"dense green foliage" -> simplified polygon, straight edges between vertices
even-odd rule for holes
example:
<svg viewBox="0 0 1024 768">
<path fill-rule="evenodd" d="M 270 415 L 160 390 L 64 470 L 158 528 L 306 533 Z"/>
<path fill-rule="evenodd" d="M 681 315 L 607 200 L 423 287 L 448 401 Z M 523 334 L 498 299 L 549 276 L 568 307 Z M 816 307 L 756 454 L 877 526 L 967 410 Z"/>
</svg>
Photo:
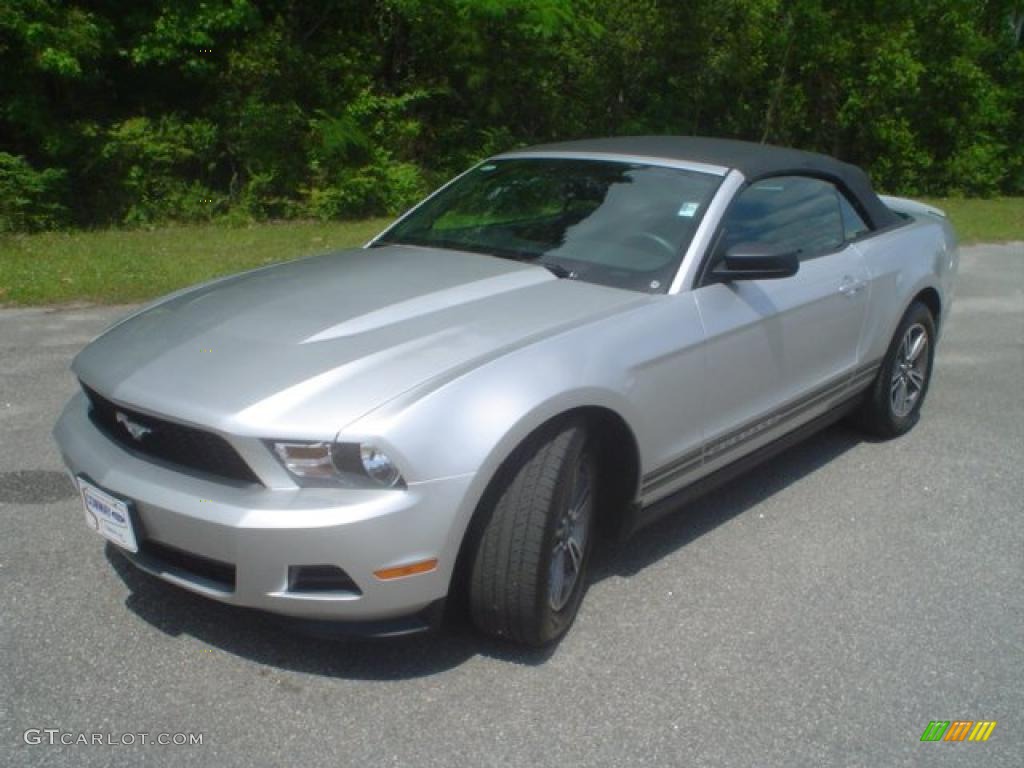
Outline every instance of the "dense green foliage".
<svg viewBox="0 0 1024 768">
<path fill-rule="evenodd" d="M 0 231 L 172 220 L 356 217 L 399 210 L 437 182 L 490 152 L 548 139 L 627 133 L 689 133 L 740 137 L 827 151 L 866 167 L 884 190 L 910 194 L 1019 194 L 1024 192 L 1024 4 L 1019 0 L 407 0 L 133 0 L 4 0 L 0 13 Z"/>
</svg>

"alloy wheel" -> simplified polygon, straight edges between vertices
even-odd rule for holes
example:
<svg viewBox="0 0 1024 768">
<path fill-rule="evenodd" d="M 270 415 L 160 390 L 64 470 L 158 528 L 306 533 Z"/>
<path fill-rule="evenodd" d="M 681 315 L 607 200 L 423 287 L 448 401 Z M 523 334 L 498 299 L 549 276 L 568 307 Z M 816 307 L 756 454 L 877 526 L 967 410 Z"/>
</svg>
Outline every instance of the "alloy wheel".
<svg viewBox="0 0 1024 768">
<path fill-rule="evenodd" d="M 893 364 L 892 377 L 890 383 L 890 402 L 893 414 L 898 418 L 905 418 L 913 409 L 922 396 L 927 379 L 929 359 L 928 350 L 929 337 L 926 329 L 921 323 L 915 323 L 908 328 L 900 344 Z"/>
<path fill-rule="evenodd" d="M 583 565 L 591 523 L 593 502 L 591 469 L 588 462 L 581 460 L 576 464 L 573 483 L 569 496 L 569 502 L 558 520 L 550 563 L 549 578 L 549 604 L 552 610 L 559 611 L 568 603 L 582 575 Z"/>
</svg>

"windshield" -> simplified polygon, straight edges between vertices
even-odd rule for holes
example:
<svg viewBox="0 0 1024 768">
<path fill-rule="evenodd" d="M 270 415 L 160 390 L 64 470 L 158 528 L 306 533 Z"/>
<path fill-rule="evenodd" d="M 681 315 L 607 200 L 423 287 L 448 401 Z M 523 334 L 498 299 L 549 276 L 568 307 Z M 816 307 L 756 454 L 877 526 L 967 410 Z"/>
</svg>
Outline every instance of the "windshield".
<svg viewBox="0 0 1024 768">
<path fill-rule="evenodd" d="M 377 242 L 449 248 L 538 263 L 565 277 L 652 293 L 666 291 L 721 178 L 710 174 L 638 163 L 597 160 L 529 158 L 489 161 L 473 169 L 385 232 Z"/>
</svg>

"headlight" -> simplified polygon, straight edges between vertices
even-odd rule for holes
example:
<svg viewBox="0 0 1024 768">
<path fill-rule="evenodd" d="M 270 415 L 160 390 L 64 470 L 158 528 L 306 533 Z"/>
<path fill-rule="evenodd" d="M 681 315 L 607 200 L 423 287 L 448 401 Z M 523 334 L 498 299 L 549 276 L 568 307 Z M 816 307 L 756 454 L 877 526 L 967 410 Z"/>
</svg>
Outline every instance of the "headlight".
<svg viewBox="0 0 1024 768">
<path fill-rule="evenodd" d="M 336 486 L 356 488 L 404 488 L 405 484 L 400 472 L 389 456 L 373 444 L 337 443 L 318 442 L 314 443 L 272 442 L 272 450 L 300 486 Z"/>
<path fill-rule="evenodd" d="M 274 443 L 274 451 L 289 472 L 297 478 L 310 479 L 332 479 L 336 474 L 332 459 L 331 445 L 327 443 Z"/>
<path fill-rule="evenodd" d="M 394 487 L 401 479 L 400 472 L 389 457 L 374 446 L 366 444 L 360 444 L 360 460 L 363 471 L 381 485 L 385 487 Z"/>
</svg>

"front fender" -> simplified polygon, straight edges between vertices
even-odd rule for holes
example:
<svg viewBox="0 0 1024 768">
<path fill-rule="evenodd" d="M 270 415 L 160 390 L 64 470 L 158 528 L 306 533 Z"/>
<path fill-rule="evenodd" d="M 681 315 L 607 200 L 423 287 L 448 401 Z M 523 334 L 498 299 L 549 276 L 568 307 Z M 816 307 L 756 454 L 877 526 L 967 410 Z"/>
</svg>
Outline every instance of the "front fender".
<svg viewBox="0 0 1024 768">
<path fill-rule="evenodd" d="M 410 484 L 465 475 L 473 475 L 449 535 L 449 557 L 454 557 L 482 496 L 501 465 L 529 435 L 557 416 L 582 407 L 597 407 L 616 413 L 636 436 L 638 420 L 634 405 L 625 397 L 627 371 L 615 367 L 590 345 L 568 344 L 557 336 L 491 361 L 442 384 L 412 390 L 345 429 L 341 440 L 373 439 L 392 455 Z"/>
<path fill-rule="evenodd" d="M 394 453 L 394 458 L 402 467 L 409 483 L 467 474 L 490 475 L 522 440 L 546 422 L 572 409 L 596 406 L 616 413 L 635 431 L 638 416 L 634 405 L 623 395 L 625 372 L 608 366 L 601 370 L 601 362 L 579 350 L 566 350 L 550 343 L 528 347 L 490 362 L 425 393 L 412 390 L 345 429 L 343 439 L 352 440 L 372 436 Z"/>
</svg>

